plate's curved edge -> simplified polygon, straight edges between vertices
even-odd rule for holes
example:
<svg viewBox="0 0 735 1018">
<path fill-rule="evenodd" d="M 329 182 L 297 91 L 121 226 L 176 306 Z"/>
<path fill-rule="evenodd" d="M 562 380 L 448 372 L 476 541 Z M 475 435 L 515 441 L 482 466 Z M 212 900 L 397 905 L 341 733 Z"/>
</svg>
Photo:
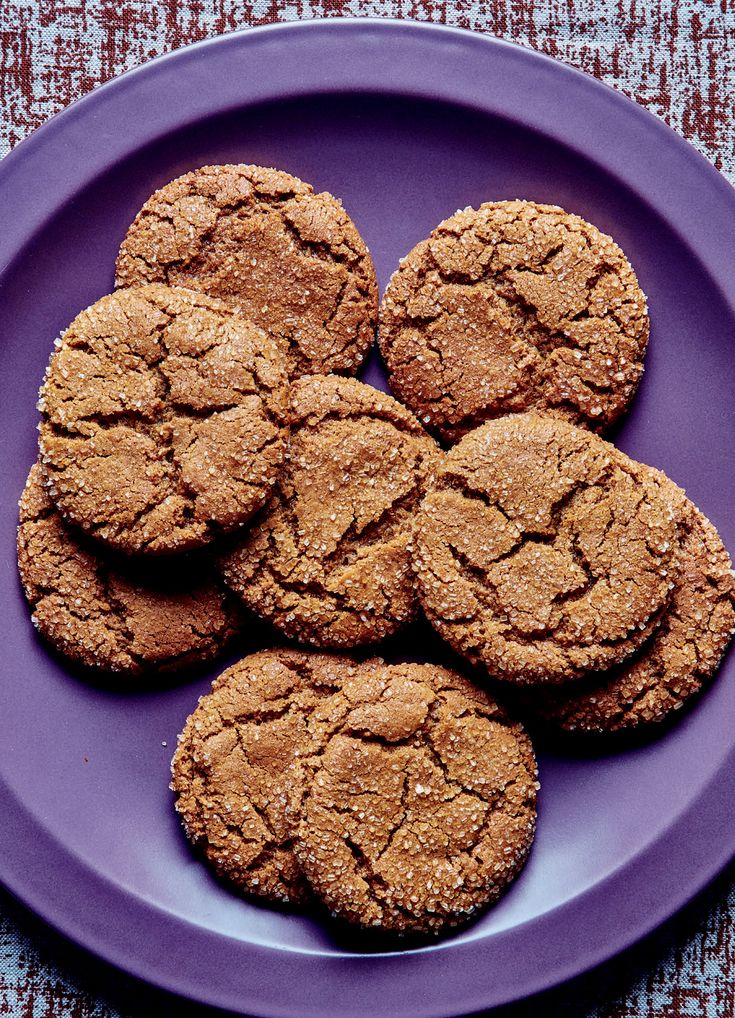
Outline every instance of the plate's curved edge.
<svg viewBox="0 0 735 1018">
<path fill-rule="evenodd" d="M 43 166 L 45 148 L 61 143 L 74 164 L 85 157 L 85 148 L 71 144 L 79 130 L 85 138 L 86 120 L 93 119 L 100 104 L 116 101 L 126 102 L 126 92 L 143 84 L 156 88 L 160 75 L 166 77 L 186 63 L 196 63 L 202 52 L 231 55 L 241 49 L 280 39 L 290 46 L 318 46 L 319 33 L 344 34 L 345 43 L 353 47 L 359 39 L 373 45 L 367 38 L 372 32 L 391 42 L 392 61 L 403 46 L 406 50 L 411 94 L 447 101 L 466 102 L 470 85 L 474 86 L 473 101 L 488 113 L 496 113 L 498 105 L 507 100 L 505 91 L 487 88 L 490 73 L 501 79 L 509 65 L 519 65 L 523 75 L 529 67 L 540 74 L 552 74 L 556 82 L 561 78 L 562 84 L 552 96 L 535 86 L 533 90 L 547 104 L 558 102 L 565 89 L 586 100 L 569 119 L 574 130 L 571 137 L 558 136 L 563 143 L 572 144 L 576 131 L 581 131 L 592 109 L 605 112 L 604 123 L 596 125 L 598 130 L 621 117 L 624 122 L 617 157 L 619 163 L 629 153 L 631 158 L 619 175 L 631 188 L 641 193 L 639 185 L 649 182 L 653 172 L 658 200 L 674 202 L 678 196 L 691 194 L 691 200 L 684 210 L 684 220 L 692 226 L 692 242 L 732 304 L 734 288 L 727 272 L 735 254 L 735 236 L 725 228 L 735 210 L 735 193 L 711 165 L 691 146 L 678 137 L 651 114 L 612 90 L 577 71 L 534 52 L 508 43 L 441 26 L 376 19 L 336 19 L 265 27 L 220 37 L 166 55 L 131 71 L 75 103 L 37 131 L 0 164 L 0 182 L 7 186 L 8 207 L 14 208 L 16 219 L 7 218 L 11 228 L 4 233 L 6 258 L 0 255 L 0 265 L 12 259 L 14 243 L 19 249 L 27 238 L 29 229 L 38 227 L 45 214 L 52 212 L 65 200 L 58 187 L 43 190 L 39 203 L 30 210 L 36 227 L 30 227 L 23 217 L 23 188 L 32 180 L 37 195 L 38 178 L 27 172 L 35 164 Z M 545 989 L 594 966 L 647 934 L 689 900 L 726 864 L 732 853 L 722 836 L 722 796 L 711 781 L 704 796 L 682 814 L 666 836 L 666 862 L 672 864 L 666 874 L 671 893 L 663 903 L 659 897 L 649 903 L 645 896 L 645 880 L 660 890 L 662 847 L 659 841 L 641 852 L 593 890 L 613 900 L 620 912 L 607 915 L 627 931 L 600 944 L 601 929 L 585 894 L 527 925 L 497 936 L 495 945 L 471 940 L 421 953 L 417 952 L 388 956 L 349 958 L 350 965 L 364 976 L 367 969 L 380 973 L 381 985 L 371 982 L 370 1013 L 374 1013 L 375 993 L 382 991 L 390 994 L 394 1014 L 430 1017 L 455 1013 L 458 1005 L 462 1013 L 504 1003 Z M 321 1000 L 318 1011 L 306 1012 L 299 978 L 284 979 L 284 952 L 247 945 L 251 959 L 258 959 L 246 972 L 253 982 L 249 989 L 255 996 L 245 999 L 242 986 L 232 987 L 232 996 L 223 995 L 217 1000 L 217 992 L 204 993 L 194 977 L 188 954 L 186 965 L 176 965 L 178 955 L 165 958 L 170 969 L 148 968 L 135 953 L 134 937 L 126 939 L 127 929 L 111 929 L 103 916 L 79 915 L 78 900 L 63 895 L 67 889 L 64 881 L 54 881 L 42 870 L 49 856 L 71 868 L 84 866 L 70 856 L 62 857 L 65 850 L 56 843 L 48 844 L 48 836 L 41 830 L 29 831 L 28 839 L 38 851 L 30 857 L 17 856 L 14 874 L 7 868 L 12 852 L 18 853 L 19 844 L 9 845 L 10 833 L 20 830 L 22 805 L 15 801 L 17 824 L 8 824 L 0 830 L 0 865 L 6 863 L 3 878 L 13 892 L 69 937 L 121 968 L 175 992 L 216 1005 L 238 1009 L 245 1007 L 252 1013 L 259 1009 L 258 1001 L 270 1000 L 268 1015 L 296 1015 L 303 1018 L 309 1013 L 324 1014 Z M 501 985 L 495 976 L 492 987 L 478 985 L 482 970 L 482 957 L 502 942 L 507 972 L 517 972 L 520 947 L 532 924 L 537 928 L 536 949 L 522 995 L 511 985 Z M 461 56 L 462 72 L 451 83 L 457 95 L 437 89 L 437 61 L 423 60 L 411 69 L 411 61 L 425 45 L 442 42 L 443 58 L 452 50 L 451 60 Z M 190 925 L 187 933 L 198 938 L 199 948 L 206 942 L 210 945 L 202 953 L 202 959 L 212 966 L 211 971 L 221 973 L 227 969 L 223 956 L 224 945 L 234 946 L 239 965 L 230 966 L 242 974 L 242 943 Z M 579 942 L 586 949 L 565 960 L 553 955 L 559 941 L 549 936 L 548 924 L 557 922 L 562 913 L 568 922 L 577 917 Z M 312 975 L 316 965 L 323 965 L 325 976 L 322 981 L 324 993 L 339 992 L 339 966 L 344 964 L 344 957 L 315 959 L 314 954 L 294 956 L 306 960 Z M 172 917 L 151 904 L 123 895 L 120 900 L 130 909 L 148 909 L 153 924 L 166 925 Z M 120 142 L 120 125 L 117 121 L 107 154 L 99 153 L 100 161 L 87 167 L 87 179 L 105 170 L 105 159 L 114 161 L 112 141 Z M 451 973 L 458 963 L 472 972 L 474 983 L 461 981 L 466 995 L 459 1003 L 456 978 L 452 984 Z M 658 163 L 654 170 L 645 164 L 649 151 L 663 145 L 672 159 L 663 169 Z M 276 95 L 298 94 L 309 83 L 303 78 L 298 82 L 282 80 Z M 721 784 L 727 789 L 735 775 L 735 749 L 723 766 Z M 400 72 L 382 83 L 385 91 L 394 93 L 402 88 L 401 75 L 407 73 L 406 67 L 399 66 Z M 88 886 L 110 897 L 112 887 L 95 874 Z M 355 90 L 356 79 L 362 72 L 359 62 L 350 66 L 346 90 Z M 55 918 L 47 904 L 38 898 L 37 888 L 60 904 Z M 278 958 L 279 978 L 266 979 L 269 959 Z M 0 785 L 0 800 L 6 803 L 9 817 L 13 802 L 8 789 Z M 68 165 L 51 160 L 53 177 L 62 178 Z M 324 69 L 325 90 L 333 90 L 335 78 L 326 81 L 336 68 Z M 281 994 L 292 993 L 290 1003 L 270 998 L 274 988 Z M 535 126 L 527 106 L 517 120 Z M 515 91 L 511 105 L 527 102 L 528 96 Z M 188 83 L 193 91 L 202 87 L 195 75 Z M 691 177 L 708 185 L 690 189 Z M 706 207 L 710 215 L 706 223 L 702 221 L 701 209 Z M 459 963 L 451 961 L 458 951 L 464 956 Z M 487 96 L 477 91 L 478 83 L 487 89 Z M 116 945 L 110 942 L 111 932 L 121 941 Z M 449 994 L 451 999 L 441 1003 L 440 993 Z M 400 965 L 400 994 L 395 988 Z M 268 78 L 265 85 L 274 88 L 274 79 Z M 628 129 L 634 122 L 640 135 Z M 151 135 L 165 128 L 159 123 Z M 713 219 L 711 214 L 716 206 L 720 210 Z M 681 880 L 682 867 L 689 880 Z M 654 871 L 658 882 L 648 879 Z M 475 68 L 475 56 L 483 66 Z M 240 94 L 239 100 L 243 105 L 246 98 Z M 631 894 L 631 885 L 640 893 Z M 287 77 L 293 67 L 282 73 Z M 276 84 L 280 71 L 274 72 Z M 500 84 L 509 84 L 506 76 Z M 543 108 L 534 111 L 540 117 Z M 406 992 L 415 996 L 406 1000 Z M 130 930 L 137 925 L 133 918 Z M 319 78 L 319 69 L 312 72 Z"/>
<path fill-rule="evenodd" d="M 600 965 L 645 937 L 685 905 L 723 869 L 733 855 L 721 839 L 722 815 L 721 789 L 735 777 L 735 752 L 705 792 L 668 830 L 665 850 L 657 839 L 592 890 L 607 901 L 606 920 L 622 932 L 601 942 L 599 915 L 587 904 L 588 892 L 533 920 L 500 934 L 490 946 L 485 939 L 439 943 L 436 947 L 402 953 L 330 957 L 246 944 L 250 965 L 244 965 L 243 942 L 192 924 L 109 882 L 56 842 L 28 813 L 0 780 L 0 794 L 7 823 L 0 825 L 0 859 L 4 863 L 3 882 L 15 896 L 66 937 L 121 970 L 179 996 L 212 1006 L 265 1018 L 322 1018 L 328 1014 L 342 1014 L 348 994 L 353 1018 L 374 1018 L 384 994 L 396 1018 L 446 1018 L 501 1006 L 543 992 Z M 559 951 L 558 928 L 576 924 L 577 951 L 563 957 Z M 693 891 L 678 879 L 679 864 L 690 866 L 695 855 L 703 877 Z M 313 981 L 321 962 L 320 993 L 308 1003 L 303 996 L 304 979 Z M 208 973 L 227 980 L 227 986 L 202 985 L 201 962 Z M 672 892 L 669 897 L 660 895 L 662 864 Z M 107 922 L 112 905 L 117 920 L 129 913 L 130 925 Z M 525 962 L 524 989 L 519 995 L 514 980 Z M 472 973 L 472 980 L 456 979 L 456 968 Z M 79 909 L 79 885 L 87 891 L 82 914 Z M 355 976 L 365 988 L 364 1000 L 355 993 Z M 499 939 L 502 945 L 488 966 L 488 947 L 497 949 Z M 165 966 L 161 969 L 160 945 L 166 944 Z M 491 987 L 481 981 L 484 970 L 491 976 Z M 33 841 L 34 851 L 31 856 L 21 847 Z M 58 880 L 59 863 L 63 864 L 64 880 Z"/>
<path fill-rule="evenodd" d="M 393 19 L 339 17 L 269 25 L 235 31 L 163 54 L 106 82 L 49 119 L 0 161 L 0 177 L 9 207 L 25 218 L 16 230 L 10 216 L 0 240 L 0 271 L 9 264 L 28 236 L 71 193 L 58 196 L 60 182 L 72 166 L 78 174 L 84 165 L 88 181 L 140 146 L 194 120 L 235 107 L 295 95 L 358 91 L 401 93 L 472 106 L 496 115 L 514 109 L 514 120 L 579 152 L 607 151 L 606 168 L 641 196 L 638 179 L 646 179 L 645 201 L 659 212 L 676 205 L 682 236 L 692 245 L 716 252 L 724 246 L 735 259 L 735 234 L 712 214 L 710 202 L 720 198 L 735 205 L 735 190 L 706 158 L 655 115 L 616 90 L 569 65 L 509 41 L 441 24 Z M 177 77 L 177 104 L 147 103 L 143 94 L 135 109 L 146 108 L 146 118 L 134 117 L 122 132 L 115 104 L 127 105 L 130 89 L 142 91 L 171 72 L 178 75 L 187 64 L 186 92 Z M 204 86 L 208 77 L 191 71 L 203 55 L 215 51 L 219 60 L 236 60 L 243 49 L 248 51 L 248 96 L 244 96 L 239 74 L 219 74 L 209 90 Z M 269 50 L 281 42 L 291 46 L 290 37 L 316 53 L 297 64 L 275 60 Z M 483 74 L 468 74 L 466 49 L 482 60 L 503 64 L 489 89 Z M 76 138 L 76 129 L 95 107 L 109 108 L 95 123 L 94 146 L 85 131 Z M 344 60 L 338 46 L 359 44 L 366 48 L 362 59 Z M 558 81 L 575 94 L 559 117 Z M 727 269 L 710 267 L 724 295 L 729 292 Z M 435 58 L 427 66 L 412 47 L 435 46 Z M 554 88 L 542 88 L 528 70 L 553 78 Z M 698 189 L 689 189 L 687 168 L 701 180 Z M 56 149 L 53 160 L 35 158 L 51 145 Z M 405 48 L 403 59 L 397 61 L 389 51 L 394 46 Z M 619 114 L 627 122 L 624 131 L 617 130 Z M 41 186 L 45 161 L 49 187 Z M 329 35 L 329 46 L 320 44 L 323 33 Z M 264 50 L 261 63 L 256 66 L 257 50 Z M 37 161 L 28 173 L 27 161 Z M 668 159 L 660 158 L 663 145 Z"/>
</svg>

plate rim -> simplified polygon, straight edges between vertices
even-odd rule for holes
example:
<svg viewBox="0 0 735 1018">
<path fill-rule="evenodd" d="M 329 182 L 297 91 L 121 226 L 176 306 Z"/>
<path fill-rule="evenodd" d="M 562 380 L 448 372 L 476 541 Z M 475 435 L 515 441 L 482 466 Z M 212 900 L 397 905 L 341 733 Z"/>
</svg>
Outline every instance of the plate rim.
<svg viewBox="0 0 735 1018">
<path fill-rule="evenodd" d="M 383 994 L 393 1015 L 423 1018 L 460 1014 L 508 1003 L 552 987 L 601 963 L 646 935 L 695 896 L 730 861 L 733 827 L 722 808 L 735 773 L 735 747 L 698 798 L 679 814 L 669 829 L 588 890 L 545 914 L 494 935 L 491 946 L 484 937 L 402 954 L 328 956 L 247 943 L 188 922 L 102 876 L 45 831 L 1 779 L 0 802 L 8 822 L 0 826 L 0 879 L 15 896 L 67 937 L 126 972 L 192 1000 L 247 1013 L 302 1018 L 339 1012 L 334 1000 L 358 971 L 371 996 L 361 1010 L 352 990 L 353 1015 L 373 1014 Z M 735 307 L 735 284 L 727 272 L 735 257 L 735 231 L 725 229 L 735 211 L 735 190 L 697 150 L 647 110 L 591 76 L 533 50 L 491 36 L 427 22 L 376 18 L 327 18 L 250 28 L 216 37 L 164 54 L 105 83 L 52 117 L 0 161 L 0 181 L 9 211 L 0 240 L 0 279 L 47 221 L 87 183 L 132 150 L 202 117 L 201 75 L 188 82 L 189 117 L 168 109 L 136 126 L 135 145 L 99 125 L 104 113 L 130 102 L 130 92 L 143 94 L 200 63 L 237 62 L 241 50 L 279 48 L 319 51 L 325 33 L 329 36 L 330 58 L 317 67 L 298 68 L 298 88 L 287 71 L 271 68 L 271 77 L 236 97 L 239 107 L 313 93 L 372 91 L 462 103 L 545 132 L 572 149 L 585 150 L 601 130 L 617 142 L 613 162 L 600 163 L 658 212 L 679 201 L 678 235 L 701 262 L 731 308 Z M 500 108 L 512 83 L 550 74 L 558 88 L 552 96 L 520 92 L 514 102 L 525 102 L 523 118 Z M 157 965 L 140 956 L 140 927 L 147 924 L 154 943 L 169 942 L 172 925 L 181 941 Z M 562 921 L 573 926 L 580 950 L 554 957 L 554 928 Z M 202 978 L 236 966 L 252 980 L 249 996 L 228 974 L 228 986 L 202 985 Z M 371 75 L 364 55 L 375 57 L 378 36 L 382 47 L 400 57 L 386 79 L 379 82 L 380 60 Z M 492 972 L 500 965 L 516 970 L 524 940 L 527 957 L 524 986 L 515 988 Z M 564 95 L 579 102 L 567 122 L 550 124 L 543 116 Z M 480 67 L 489 77 L 506 75 L 506 88 L 486 96 L 470 78 Z M 364 48 L 360 59 L 341 69 L 333 58 L 345 48 Z M 606 898 L 606 939 L 590 901 L 593 896 Z M 78 182 L 85 140 L 97 150 Z M 304 1001 L 304 981 L 317 984 L 323 994 Z M 193 970 L 188 945 L 200 952 L 203 971 Z M 436 81 L 441 65 L 457 72 L 451 80 Z M 432 61 L 414 59 L 427 45 L 435 48 Z M 78 886 L 87 889 L 86 909 L 79 912 Z M 117 910 L 115 925 L 103 922 L 112 903 Z M 480 979 L 490 954 L 490 983 Z M 591 134 L 585 129 L 592 114 L 600 118 Z M 77 186 L 65 189 L 64 176 L 74 177 Z M 662 879 L 661 851 L 665 840 L 665 873 Z M 647 161 L 656 154 L 654 179 Z M 53 879 L 62 864 L 66 879 Z M 662 880 L 669 882 L 662 901 Z"/>
</svg>

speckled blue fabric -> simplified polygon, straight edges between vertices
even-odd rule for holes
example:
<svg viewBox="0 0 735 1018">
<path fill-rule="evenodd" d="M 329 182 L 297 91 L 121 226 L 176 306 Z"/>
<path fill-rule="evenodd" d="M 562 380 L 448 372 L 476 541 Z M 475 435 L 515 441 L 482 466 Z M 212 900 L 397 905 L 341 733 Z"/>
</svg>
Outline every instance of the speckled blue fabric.
<svg viewBox="0 0 735 1018">
<path fill-rule="evenodd" d="M 102 81 L 167 50 L 229 30 L 281 20 L 346 15 L 406 17 L 443 22 L 492 33 L 542 50 L 596 75 L 624 91 L 673 125 L 735 182 L 735 2 L 727 0 L 399 0 L 120 0 L 0 0 L 0 156 L 49 116 Z M 589 975 L 533 1001 L 502 1010 L 505 1018 L 735 1018 L 735 873 L 721 877 L 703 896 L 647 941 Z M 0 1015 L 22 1018 L 136 1018 L 212 1014 L 141 985 L 66 944 L 5 895 L 0 893 Z"/>
</svg>

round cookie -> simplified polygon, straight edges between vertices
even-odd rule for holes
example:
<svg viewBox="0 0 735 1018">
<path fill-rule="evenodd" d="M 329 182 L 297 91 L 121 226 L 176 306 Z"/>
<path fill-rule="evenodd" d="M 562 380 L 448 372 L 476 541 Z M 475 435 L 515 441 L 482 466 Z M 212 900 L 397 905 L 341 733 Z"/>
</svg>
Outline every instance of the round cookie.
<svg viewBox="0 0 735 1018">
<path fill-rule="evenodd" d="M 422 606 L 434 627 L 457 651 L 498 678 L 523 683 L 562 682 L 622 662 L 638 648 L 659 623 L 673 588 L 672 558 L 678 538 L 675 506 L 663 475 L 632 460 L 590 432 L 554 418 L 531 415 L 514 415 L 476 428 L 446 455 L 435 485 L 417 513 L 414 562 Z"/>
<path fill-rule="evenodd" d="M 351 923 L 398 933 L 432 933 L 463 922 L 496 899 L 517 874 L 527 857 L 535 830 L 536 766 L 532 746 L 523 730 L 481 691 L 457 674 L 432 665 L 385 665 L 375 660 L 345 679 L 342 690 L 329 700 L 329 725 L 322 728 L 317 752 L 301 759 L 304 776 L 295 784 L 291 808 L 300 819 L 294 849 L 314 893 L 335 915 Z"/>
<path fill-rule="evenodd" d="M 18 561 L 21 580 L 38 632 L 60 652 L 83 666 L 130 674 L 179 669 L 214 657 L 233 636 L 241 620 L 237 604 L 220 581 L 207 569 L 189 561 L 173 565 L 163 575 L 159 566 L 118 560 L 69 527 L 51 502 L 44 482 L 43 467 L 37 463 L 31 470 L 20 503 L 20 523 L 18 533 Z"/>
<path fill-rule="evenodd" d="M 682 537 L 677 559 L 675 585 L 670 605 L 658 629 L 633 659 L 613 671 L 590 677 L 578 685 L 530 690 L 524 697 L 524 707 L 530 715 L 567 732 L 610 733 L 635 729 L 640 726 L 663 721 L 695 695 L 716 671 L 735 631 L 735 588 L 730 559 L 715 528 L 690 501 L 685 500 L 681 515 Z"/>
<path fill-rule="evenodd" d="M 168 183 L 146 202 L 128 231 L 120 249 L 116 269 L 118 287 L 157 282 L 186 287 L 223 299 L 281 341 L 293 376 L 309 373 L 356 373 L 373 342 L 377 318 L 377 286 L 374 268 L 365 243 L 339 201 L 328 193 L 315 194 L 311 186 L 281 171 L 250 165 L 205 166 Z"/>
<path fill-rule="evenodd" d="M 292 850 L 292 821 L 286 808 L 302 772 L 296 767 L 299 757 L 314 751 L 313 714 L 338 689 L 354 664 L 346 659 L 283 649 L 252 654 L 225 671 L 213 684 L 211 693 L 202 698 L 183 729 L 172 764 L 172 788 L 176 794 L 176 806 L 189 839 L 201 848 L 214 870 L 248 893 L 281 902 L 302 902 L 310 898 L 310 890 Z"/>
<path fill-rule="evenodd" d="M 442 223 L 402 260 L 385 293 L 381 308 L 379 341 L 394 393 L 436 434 L 452 443 L 483 422 L 512 412 L 544 411 L 599 432 L 608 427 L 625 411 L 640 380 L 649 330 L 646 301 L 629 261 L 613 240 L 582 219 L 557 207 L 516 200 L 489 203 L 460 211 Z"/>
<path fill-rule="evenodd" d="M 287 396 L 285 364 L 273 340 L 256 326 L 234 314 L 225 304 L 194 292 L 154 284 L 105 296 L 76 318 L 58 342 L 40 393 L 40 448 L 54 500 L 68 519 L 111 547 L 127 553 L 167 553 L 193 549 L 244 523 L 265 503 L 284 457 L 284 413 Z"/>
<path fill-rule="evenodd" d="M 290 413 L 290 442 L 286 462 L 270 503 L 221 561 L 225 580 L 251 610 L 274 625 L 288 637 L 322 647 L 350 647 L 379 640 L 391 634 L 416 614 L 415 580 L 411 569 L 409 547 L 414 513 L 429 484 L 440 455 L 436 445 L 409 412 L 389 396 L 355 380 L 336 377 L 307 376 L 293 384 Z"/>
</svg>

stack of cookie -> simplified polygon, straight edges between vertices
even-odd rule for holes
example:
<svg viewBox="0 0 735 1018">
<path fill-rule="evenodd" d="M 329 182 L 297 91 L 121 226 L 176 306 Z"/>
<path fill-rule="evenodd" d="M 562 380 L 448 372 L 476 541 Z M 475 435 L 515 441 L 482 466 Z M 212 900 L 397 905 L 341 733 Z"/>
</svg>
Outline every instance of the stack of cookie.
<svg viewBox="0 0 735 1018">
<path fill-rule="evenodd" d="M 553 207 L 512 200 L 459 211 L 410 252 L 388 285 L 380 314 L 380 342 L 393 388 L 430 429 L 452 446 L 419 513 L 414 560 L 423 610 L 438 632 L 456 651 L 491 676 L 524 690 L 520 704 L 527 716 L 565 730 L 604 734 L 666 719 L 696 693 L 717 668 L 735 628 L 734 589 L 730 559 L 714 527 L 675 484 L 658 471 L 635 462 L 595 435 L 617 421 L 628 406 L 641 376 L 649 329 L 646 302 L 629 261 L 612 239 L 578 217 Z"/>
<path fill-rule="evenodd" d="M 435 628 L 454 649 L 494 677 L 523 688 L 522 709 L 528 716 L 569 731 L 609 733 L 664 719 L 686 702 L 715 671 L 735 628 L 735 590 L 729 557 L 713 526 L 675 484 L 658 471 L 634 461 L 592 433 L 548 416 L 524 414 L 493 421 L 471 432 L 450 451 L 418 515 L 414 561 L 423 609 Z"/>
<path fill-rule="evenodd" d="M 378 315 L 376 276 L 366 247 L 339 201 L 284 173 L 252 166 L 218 166 L 190 172 L 154 193 L 131 225 L 117 258 L 117 290 L 80 314 L 57 342 L 40 394 L 40 453 L 21 499 L 18 563 L 35 624 L 54 647 L 82 665 L 130 674 L 182 668 L 217 655 L 252 612 L 289 640 L 342 655 L 280 649 L 255 654 L 224 672 L 188 720 L 173 762 L 175 798 L 187 832 L 216 870 L 244 892 L 279 901 L 320 901 L 347 922 L 399 932 L 430 933 L 461 922 L 495 899 L 520 870 L 533 838 L 538 774 L 526 733 L 481 688 L 488 677 L 524 690 L 521 710 L 562 728 L 609 732 L 664 718 L 686 701 L 715 670 L 735 627 L 735 593 L 729 559 L 712 525 L 664 474 L 631 460 L 598 435 L 626 410 L 641 375 L 649 328 L 645 299 L 623 251 L 591 225 L 557 208 L 514 200 L 456 213 L 405 258 L 388 286 L 380 312 L 380 344 L 397 400 L 354 379 L 373 341 Z M 422 611 L 449 645 L 473 667 L 476 682 L 434 665 L 393 665 L 343 656 L 394 634 Z"/>
<path fill-rule="evenodd" d="M 294 463 L 295 432 L 286 461 L 293 400 L 289 383 L 304 372 L 320 374 L 300 400 L 303 413 L 313 416 L 317 402 L 325 419 L 327 454 L 336 415 L 343 412 L 346 429 L 375 412 L 373 434 L 355 440 L 367 446 L 385 420 L 383 439 L 400 455 L 411 445 L 414 461 L 383 472 L 386 487 L 424 484 L 431 442 L 403 408 L 359 383 L 320 373 L 357 371 L 373 340 L 377 313 L 377 290 L 372 262 L 359 234 L 337 200 L 282 172 L 251 166 L 222 166 L 201 169 L 169 184 L 148 201 L 129 229 L 117 260 L 117 290 L 80 314 L 58 340 L 40 394 L 40 455 L 22 495 L 18 547 L 21 578 L 39 631 L 58 649 L 82 665 L 128 673 L 177 668 L 214 656 L 242 624 L 242 605 L 223 582 L 217 562 L 225 535 L 244 529 L 270 499 L 274 510 Z M 385 596 L 398 624 L 407 613 L 407 509 L 382 548 L 387 591 L 354 588 L 360 613 Z M 248 555 L 233 544 L 227 574 L 234 588 L 248 587 Z M 342 643 L 350 643 L 350 624 L 334 622 Z M 372 490 L 365 503 L 375 508 L 385 493 Z M 308 443 L 311 420 L 302 427 Z"/>
<path fill-rule="evenodd" d="M 320 901 L 344 921 L 401 934 L 431 933 L 462 922 L 495 899 L 519 871 L 529 851 L 535 829 L 536 767 L 532 746 L 523 729 L 469 680 L 436 665 L 387 665 L 377 658 L 358 664 L 350 658 L 284 649 L 253 654 L 225 672 L 189 718 L 173 760 L 173 785 L 186 832 L 221 876 L 247 893 L 272 901 L 300 903 Z"/>
</svg>

